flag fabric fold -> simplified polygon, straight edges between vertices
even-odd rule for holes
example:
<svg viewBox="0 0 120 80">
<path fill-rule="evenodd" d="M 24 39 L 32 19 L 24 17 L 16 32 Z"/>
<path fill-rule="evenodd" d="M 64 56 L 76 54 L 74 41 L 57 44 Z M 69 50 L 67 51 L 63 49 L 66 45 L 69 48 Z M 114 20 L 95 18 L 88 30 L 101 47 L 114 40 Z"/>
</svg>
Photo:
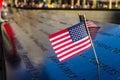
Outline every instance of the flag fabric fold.
<svg viewBox="0 0 120 80">
<path fill-rule="evenodd" d="M 86 25 L 88 28 L 91 27 L 99 27 L 92 21 L 88 20 L 87 22 L 86 20 Z"/>
<path fill-rule="evenodd" d="M 91 47 L 91 43 L 90 38 L 87 33 L 86 26 L 87 25 L 83 22 L 81 22 L 77 24 L 72 26 L 72 27 L 59 31 L 53 34 L 49 35 L 49 39 L 54 50 L 60 62 L 63 62 L 67 60 L 76 55 L 80 54 L 85 51 Z"/>
<path fill-rule="evenodd" d="M 88 27 L 90 34 L 91 38 L 94 39 L 95 39 L 96 35 L 100 28 L 98 25 L 97 25 L 92 21 L 88 20 L 87 22 L 86 20 L 86 26 Z"/>
</svg>

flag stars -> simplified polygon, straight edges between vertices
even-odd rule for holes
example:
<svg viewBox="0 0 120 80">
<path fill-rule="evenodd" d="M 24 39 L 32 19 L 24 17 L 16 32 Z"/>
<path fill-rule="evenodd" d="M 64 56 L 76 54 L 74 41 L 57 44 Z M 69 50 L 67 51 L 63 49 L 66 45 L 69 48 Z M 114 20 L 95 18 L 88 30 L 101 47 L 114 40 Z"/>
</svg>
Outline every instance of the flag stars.
<svg viewBox="0 0 120 80">
<path fill-rule="evenodd" d="M 86 33 L 85 25 L 82 23 L 80 23 L 76 25 L 75 26 L 68 29 L 70 34 L 73 41 L 74 42 L 75 42 L 87 36 L 87 31 Z"/>
</svg>

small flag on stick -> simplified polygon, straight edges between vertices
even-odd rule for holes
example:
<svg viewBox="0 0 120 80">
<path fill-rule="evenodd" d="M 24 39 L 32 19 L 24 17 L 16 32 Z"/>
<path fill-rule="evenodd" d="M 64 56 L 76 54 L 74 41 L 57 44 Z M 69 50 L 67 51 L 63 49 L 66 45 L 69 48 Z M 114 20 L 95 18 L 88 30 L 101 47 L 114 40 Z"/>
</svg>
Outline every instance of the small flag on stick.
<svg viewBox="0 0 120 80">
<path fill-rule="evenodd" d="M 90 38 L 88 35 L 85 26 L 86 28 L 84 21 L 81 21 L 81 22 L 77 24 L 72 26 L 72 27 L 59 31 L 53 34 L 49 35 L 49 39 L 51 43 L 51 45 L 52 45 L 55 52 L 60 62 L 63 62 L 78 54 L 79 54 L 87 50 L 91 47 L 91 43 Z"/>
<path fill-rule="evenodd" d="M 90 34 L 88 28 L 89 27 L 85 27 L 89 37 L 90 37 L 91 45 L 93 50 L 94 56 L 96 60 L 97 67 L 98 75 L 98 80 L 100 80 L 100 65 L 99 67 L 100 63 L 99 65 L 99 60 L 98 60 L 94 46 L 92 42 L 92 40 L 90 36 Z M 80 22 L 85 23 L 86 23 L 85 16 L 86 15 L 79 15 Z M 85 26 L 86 26 L 86 25 L 85 24 Z"/>
</svg>

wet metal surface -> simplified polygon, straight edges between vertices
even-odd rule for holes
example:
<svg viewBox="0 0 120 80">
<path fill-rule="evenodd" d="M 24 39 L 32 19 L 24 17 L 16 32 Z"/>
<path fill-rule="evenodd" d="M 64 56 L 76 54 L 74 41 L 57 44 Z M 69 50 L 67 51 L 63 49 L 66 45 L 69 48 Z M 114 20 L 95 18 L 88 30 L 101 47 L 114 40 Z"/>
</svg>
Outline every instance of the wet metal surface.
<svg viewBox="0 0 120 80">
<path fill-rule="evenodd" d="M 93 53 L 92 48 L 91 48 L 83 53 L 82 55 L 78 55 L 70 59 L 63 63 L 60 63 L 57 58 L 52 48 L 48 39 L 48 35 L 64 28 L 69 27 L 73 24 L 79 22 L 77 18 L 77 15 L 71 17 L 64 12 L 59 12 L 41 11 L 43 12 L 36 11 L 36 13 L 30 12 L 31 11 L 26 12 L 22 11 L 24 12 L 18 13 L 14 13 L 13 17 L 11 21 L 11 25 L 12 25 L 15 32 L 17 48 L 20 56 L 22 60 L 15 63 L 10 63 L 10 62 L 6 60 L 7 70 L 7 79 L 10 80 L 97 80 L 97 66 L 95 63 L 95 59 Z M 100 65 L 100 73 L 101 80 L 120 80 L 120 62 L 119 64 L 120 56 L 120 31 L 120 26 L 115 24 L 106 23 L 102 23 L 96 22 L 99 27 L 96 32 L 96 30 L 91 28 L 92 32 L 91 33 L 93 37 L 93 43 L 95 47 L 97 55 L 99 59 Z M 28 17 L 31 15 L 33 17 Z M 29 15 L 27 13 L 29 12 Z"/>
</svg>

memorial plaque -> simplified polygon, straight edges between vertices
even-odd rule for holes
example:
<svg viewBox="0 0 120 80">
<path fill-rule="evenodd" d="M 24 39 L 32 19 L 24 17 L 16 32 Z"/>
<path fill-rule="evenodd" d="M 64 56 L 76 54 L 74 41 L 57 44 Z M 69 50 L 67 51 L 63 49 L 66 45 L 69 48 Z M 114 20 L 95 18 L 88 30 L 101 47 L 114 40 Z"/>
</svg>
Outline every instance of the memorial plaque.
<svg viewBox="0 0 120 80">
<path fill-rule="evenodd" d="M 56 55 L 52 49 L 47 51 L 43 54 L 45 54 L 48 56 L 44 56 L 44 59 L 42 64 L 38 64 L 34 65 L 31 61 L 31 59 L 27 54 L 27 52 L 23 50 L 21 46 L 18 44 L 19 48 L 20 47 L 22 54 L 20 54 L 21 60 L 21 61 L 14 63 L 10 63 L 7 61 L 6 60 L 7 68 L 7 80 L 98 80 L 97 67 L 95 59 L 92 48 L 91 48 L 80 55 L 78 55 L 62 63 L 59 62 L 57 57 L 56 56 Z M 95 48 L 100 64 L 100 76 L 101 80 L 120 80 L 120 62 L 119 64 L 120 58 L 120 36 L 120 27 L 119 25 L 111 24 L 100 24 L 103 25 L 95 28 L 92 29 L 92 28 L 89 29 L 93 32 L 91 34 Z M 50 45 L 49 43 L 48 45 Z"/>
</svg>

